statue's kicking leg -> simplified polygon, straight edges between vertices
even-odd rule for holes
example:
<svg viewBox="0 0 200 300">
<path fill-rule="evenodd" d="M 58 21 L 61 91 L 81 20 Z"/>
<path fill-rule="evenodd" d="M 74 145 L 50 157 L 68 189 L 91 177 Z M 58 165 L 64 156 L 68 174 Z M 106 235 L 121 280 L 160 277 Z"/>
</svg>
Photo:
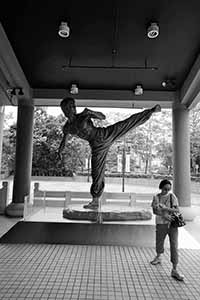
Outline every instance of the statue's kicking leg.
<svg viewBox="0 0 200 300">
<path fill-rule="evenodd" d="M 90 142 L 92 153 L 92 184 L 91 189 L 92 201 L 88 204 L 83 206 L 84 208 L 93 209 L 97 209 L 99 206 L 99 200 L 104 188 L 104 178 L 106 157 L 108 152 L 109 148 L 115 140 L 119 138 L 125 134 L 130 130 L 146 122 L 150 118 L 152 114 L 155 110 L 155 108 L 151 109 L 148 109 L 142 112 L 135 114 L 124 120 L 116 123 L 105 128 L 98 128 L 96 132 L 95 138 Z"/>
</svg>

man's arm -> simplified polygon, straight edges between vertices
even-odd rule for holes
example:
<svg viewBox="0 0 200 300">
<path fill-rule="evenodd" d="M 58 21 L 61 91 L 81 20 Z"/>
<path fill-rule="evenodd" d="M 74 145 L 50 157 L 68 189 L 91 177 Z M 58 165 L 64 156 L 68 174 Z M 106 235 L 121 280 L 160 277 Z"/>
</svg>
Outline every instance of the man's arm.
<svg viewBox="0 0 200 300">
<path fill-rule="evenodd" d="M 106 119 L 105 115 L 101 112 L 94 111 L 87 108 L 85 108 L 83 112 L 80 114 L 84 114 L 90 117 L 90 118 L 103 120 Z"/>
<path fill-rule="evenodd" d="M 165 208 L 167 207 L 159 203 L 159 201 L 158 196 L 154 196 L 151 206 L 152 206 L 153 212 L 156 215 L 162 216 L 165 219 L 169 221 L 173 220 L 172 219 L 171 215 L 169 214 L 169 210 Z"/>
<path fill-rule="evenodd" d="M 61 158 L 61 154 L 65 146 L 66 138 L 67 134 L 65 132 L 63 136 L 63 137 L 58 150 L 58 156 L 60 160 Z"/>
<path fill-rule="evenodd" d="M 69 133 L 67 121 L 63 128 L 63 137 L 61 141 L 60 145 L 58 149 L 58 156 L 60 160 L 61 158 L 61 154 L 65 146 L 67 136 Z"/>
<path fill-rule="evenodd" d="M 162 210 L 159 204 L 159 200 L 158 196 L 154 196 L 153 199 L 152 203 L 151 204 L 153 211 L 154 214 L 158 215 L 162 215 Z"/>
<path fill-rule="evenodd" d="M 171 208 L 168 207 L 164 205 L 159 204 L 161 205 L 159 205 L 161 210 L 165 212 L 171 213 L 175 212 L 179 212 L 179 211 L 178 207 L 174 206 Z"/>
</svg>

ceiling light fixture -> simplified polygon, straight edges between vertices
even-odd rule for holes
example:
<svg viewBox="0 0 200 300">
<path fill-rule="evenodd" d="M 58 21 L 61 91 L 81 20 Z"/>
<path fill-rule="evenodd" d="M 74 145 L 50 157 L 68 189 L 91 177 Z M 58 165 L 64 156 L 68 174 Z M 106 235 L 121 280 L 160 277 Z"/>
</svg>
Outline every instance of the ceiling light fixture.
<svg viewBox="0 0 200 300">
<path fill-rule="evenodd" d="M 15 88 L 11 88 L 6 91 L 9 93 L 11 94 L 9 95 L 16 96 L 23 96 L 24 95 L 23 88 L 19 87 L 13 87 Z"/>
<path fill-rule="evenodd" d="M 70 93 L 73 94 L 78 94 L 79 91 L 78 88 L 77 84 L 72 84 L 70 89 Z"/>
<path fill-rule="evenodd" d="M 176 83 L 175 79 L 172 79 L 168 78 L 164 80 L 164 82 L 163 80 L 161 84 L 163 88 L 175 88 L 176 84 Z"/>
<path fill-rule="evenodd" d="M 60 24 L 58 33 L 60 37 L 66 38 L 68 37 L 70 33 L 70 29 L 67 23 L 68 22 L 61 22 L 61 24 Z"/>
<path fill-rule="evenodd" d="M 143 87 L 141 85 L 137 85 L 134 92 L 136 96 L 137 95 L 142 95 L 143 93 Z"/>
<path fill-rule="evenodd" d="M 147 36 L 152 39 L 152 38 L 156 38 L 159 34 L 159 27 L 157 23 L 153 22 L 154 23 L 151 23 L 149 27 L 147 29 Z"/>
</svg>

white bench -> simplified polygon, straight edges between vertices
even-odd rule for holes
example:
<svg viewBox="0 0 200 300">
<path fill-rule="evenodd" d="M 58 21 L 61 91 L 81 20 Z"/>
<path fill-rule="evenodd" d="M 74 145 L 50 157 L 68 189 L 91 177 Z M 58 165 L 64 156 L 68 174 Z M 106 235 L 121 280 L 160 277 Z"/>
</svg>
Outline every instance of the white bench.
<svg viewBox="0 0 200 300">
<path fill-rule="evenodd" d="M 51 191 L 39 190 L 39 183 L 35 183 L 34 188 L 34 206 L 47 207 L 47 206 L 54 207 L 63 207 L 65 208 L 72 204 L 84 204 L 92 200 L 91 194 L 89 192 L 71 191 Z M 117 192 L 107 192 L 105 191 L 101 198 L 101 204 L 107 204 L 124 205 L 140 207 L 149 208 L 154 194 L 145 193 L 143 194 L 139 193 Z"/>
</svg>

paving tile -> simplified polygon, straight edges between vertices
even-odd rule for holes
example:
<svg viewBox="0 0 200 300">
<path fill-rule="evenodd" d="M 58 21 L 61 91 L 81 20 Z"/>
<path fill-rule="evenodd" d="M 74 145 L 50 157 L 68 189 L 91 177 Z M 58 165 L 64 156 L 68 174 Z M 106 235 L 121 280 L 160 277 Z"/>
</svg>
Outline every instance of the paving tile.
<svg viewBox="0 0 200 300">
<path fill-rule="evenodd" d="M 200 280 L 200 249 L 179 249 L 180 259 L 179 269 L 185 276 L 185 282 L 178 282 L 170 277 L 171 266 L 169 260 L 169 249 L 165 251 L 162 265 L 158 266 L 152 266 L 149 262 L 154 255 L 155 250 L 152 248 L 140 248 L 120 246 L 55 245 L 33 244 L 0 244 L 0 299 L 18 300 L 23 299 L 91 299 L 110 300 L 115 299 L 158 300 L 162 299 L 199 300 L 200 298 L 199 284 Z"/>
</svg>

